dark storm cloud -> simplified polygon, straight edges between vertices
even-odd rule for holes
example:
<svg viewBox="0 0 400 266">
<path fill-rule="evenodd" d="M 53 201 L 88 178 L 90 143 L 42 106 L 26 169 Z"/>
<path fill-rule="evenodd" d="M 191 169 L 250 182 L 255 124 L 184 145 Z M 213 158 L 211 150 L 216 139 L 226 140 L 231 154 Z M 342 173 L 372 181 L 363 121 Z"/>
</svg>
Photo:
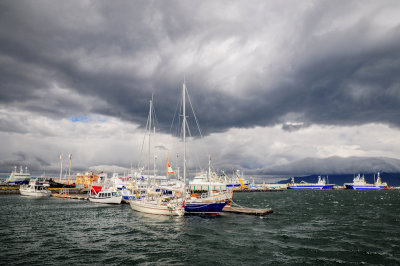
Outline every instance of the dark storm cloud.
<svg viewBox="0 0 400 266">
<path fill-rule="evenodd" d="M 396 21 L 382 27 L 371 20 L 386 11 L 400 8 L 398 2 L 382 2 L 377 10 L 373 7 L 364 11 L 363 6 L 376 5 L 372 2 L 315 2 L 297 12 L 287 12 L 295 2 L 287 2 L 281 6 L 275 3 L 253 2 L 251 8 L 246 1 L 241 2 L 145 1 L 56 1 L 3 1 L 0 5 L 0 101 L 3 106 L 10 106 L 51 117 L 71 117 L 77 115 L 101 114 L 115 117 L 145 125 L 151 93 L 155 93 L 156 109 L 161 130 L 168 131 L 180 94 L 181 82 L 186 74 L 191 95 L 204 133 L 208 134 L 236 127 L 268 126 L 282 123 L 284 129 L 291 131 L 298 129 L 300 124 L 352 125 L 375 122 L 400 127 L 400 27 Z M 218 53 L 218 47 L 228 40 L 233 40 L 228 47 L 228 55 L 239 54 L 254 42 L 256 48 L 249 54 L 251 70 L 241 66 L 246 55 L 229 64 L 228 59 Z M 263 48 L 274 41 L 278 44 L 276 50 L 278 59 L 271 64 Z M 356 17 L 341 28 L 331 26 L 342 20 Z M 224 76 L 229 79 L 236 75 L 235 83 L 224 84 Z M 289 21 L 285 28 L 279 28 L 283 21 Z M 210 66 L 205 58 L 215 59 Z M 55 88 L 59 88 L 72 92 L 66 94 Z M 263 31 L 267 27 L 272 27 L 271 31 Z M 221 76 L 219 81 L 211 78 Z M 295 13 L 296 19 L 290 18 Z"/>
<path fill-rule="evenodd" d="M 2 171 L 11 171 L 15 167 L 19 168 L 22 167 L 24 168 L 27 167 L 27 162 L 29 162 L 29 170 L 32 170 L 37 172 L 41 171 L 45 168 L 43 167 L 48 167 L 50 164 L 45 160 L 39 156 L 35 155 L 30 155 L 20 151 L 19 151 L 14 154 L 15 156 L 13 160 L 0 160 L 0 169 L 2 169 Z"/>
</svg>

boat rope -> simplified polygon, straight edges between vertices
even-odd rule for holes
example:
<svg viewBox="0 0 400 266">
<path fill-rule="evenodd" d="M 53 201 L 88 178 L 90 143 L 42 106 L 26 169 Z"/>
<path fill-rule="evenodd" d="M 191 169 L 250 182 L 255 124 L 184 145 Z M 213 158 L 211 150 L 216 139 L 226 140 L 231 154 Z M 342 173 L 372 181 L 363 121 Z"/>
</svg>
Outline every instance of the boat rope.
<svg viewBox="0 0 400 266">
<path fill-rule="evenodd" d="M 234 205 L 235 207 L 244 208 L 245 208 L 245 207 L 238 204 L 232 200 L 231 203 L 231 205 Z"/>
</svg>

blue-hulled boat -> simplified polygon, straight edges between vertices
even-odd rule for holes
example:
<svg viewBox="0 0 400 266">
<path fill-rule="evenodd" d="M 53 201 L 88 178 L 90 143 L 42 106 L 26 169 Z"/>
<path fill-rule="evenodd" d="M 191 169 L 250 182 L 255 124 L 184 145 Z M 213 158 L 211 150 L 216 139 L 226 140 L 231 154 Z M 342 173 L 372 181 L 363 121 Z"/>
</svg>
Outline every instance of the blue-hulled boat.
<svg viewBox="0 0 400 266">
<path fill-rule="evenodd" d="M 288 189 L 305 189 L 312 190 L 333 189 L 334 185 L 335 184 L 326 184 L 326 182 L 325 178 L 321 178 L 321 176 L 318 177 L 318 182 L 316 183 L 309 183 L 302 181 L 300 183 L 296 183 L 294 182 L 294 178 L 292 178 L 292 183 L 288 184 Z"/>
<path fill-rule="evenodd" d="M 219 215 L 220 213 L 226 205 L 227 201 L 225 202 L 213 202 L 205 203 L 197 202 L 189 203 L 185 203 L 185 211 L 187 215 L 191 214 L 210 215 Z"/>
<path fill-rule="evenodd" d="M 196 193 L 190 194 L 192 195 L 186 199 L 185 206 L 185 214 L 209 215 L 219 215 L 220 213 L 226 205 L 231 203 L 233 195 L 233 191 L 222 191 L 218 192 L 214 191 L 208 191 L 210 192 L 200 194 Z"/>
<path fill-rule="evenodd" d="M 356 177 L 353 178 L 353 183 L 345 183 L 344 185 L 346 189 L 359 190 L 379 190 L 384 189 L 388 186 L 387 183 L 381 181 L 380 174 L 378 171 L 378 176 L 376 182 L 373 184 L 369 184 L 365 181 L 364 174 L 362 177 L 359 173 Z"/>
</svg>

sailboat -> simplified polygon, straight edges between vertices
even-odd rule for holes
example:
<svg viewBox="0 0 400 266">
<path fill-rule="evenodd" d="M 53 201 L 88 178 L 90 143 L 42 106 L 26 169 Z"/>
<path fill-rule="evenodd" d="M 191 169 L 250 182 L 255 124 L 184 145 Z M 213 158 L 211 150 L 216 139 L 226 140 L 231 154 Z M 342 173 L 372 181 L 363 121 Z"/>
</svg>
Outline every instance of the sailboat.
<svg viewBox="0 0 400 266">
<path fill-rule="evenodd" d="M 215 215 L 219 215 L 222 210 L 232 199 L 233 194 L 232 190 L 227 190 L 225 186 L 219 186 L 219 189 L 210 189 L 204 193 L 195 193 L 189 194 L 185 200 L 185 214 Z M 182 100 L 183 102 L 183 123 L 182 130 L 183 128 L 184 148 L 184 182 L 186 186 L 186 99 L 185 101 L 186 91 L 187 91 L 185 81 L 183 84 Z M 209 161 L 208 182 L 208 186 L 210 186 L 211 166 L 211 157 L 209 157 Z"/>
<path fill-rule="evenodd" d="M 129 202 L 132 209 L 136 211 L 145 213 L 161 215 L 175 215 L 180 216 L 184 215 L 185 211 L 185 202 L 183 196 L 185 190 L 177 191 L 175 190 L 171 191 L 171 194 L 164 194 L 155 184 L 151 185 L 152 178 L 148 175 L 147 182 L 147 188 L 145 194 L 138 197 L 141 199 L 132 200 Z M 149 145 L 149 156 L 150 158 L 151 141 L 150 141 L 152 125 L 153 107 L 153 98 L 150 102 L 150 109 L 148 119 Z M 150 162 L 148 169 L 150 173 Z M 154 130 L 155 133 L 155 127 Z"/>
</svg>

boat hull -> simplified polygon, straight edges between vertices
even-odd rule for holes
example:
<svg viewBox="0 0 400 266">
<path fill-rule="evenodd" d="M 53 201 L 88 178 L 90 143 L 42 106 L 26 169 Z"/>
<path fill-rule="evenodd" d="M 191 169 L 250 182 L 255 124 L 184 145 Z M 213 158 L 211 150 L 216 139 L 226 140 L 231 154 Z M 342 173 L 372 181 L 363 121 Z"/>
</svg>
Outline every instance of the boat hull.
<svg viewBox="0 0 400 266">
<path fill-rule="evenodd" d="M 185 213 L 185 211 L 184 207 L 174 207 L 166 205 L 161 205 L 157 204 L 154 202 L 147 202 L 139 200 L 134 200 L 136 201 L 130 201 L 130 205 L 132 209 L 133 210 L 144 213 L 160 215 L 164 215 L 181 216 Z"/>
<path fill-rule="evenodd" d="M 111 204 L 120 204 L 122 200 L 122 196 L 119 196 L 115 197 L 100 198 L 96 197 L 89 197 L 89 201 L 96 203 Z"/>
<path fill-rule="evenodd" d="M 28 190 L 20 189 L 20 194 L 24 196 L 37 197 L 50 197 L 52 193 L 48 190 L 38 191 L 32 191 Z"/>
<path fill-rule="evenodd" d="M 346 189 L 357 190 L 380 190 L 385 188 L 385 186 L 378 186 L 370 185 L 372 186 L 364 185 L 345 185 Z"/>
<path fill-rule="evenodd" d="M 185 213 L 187 214 L 208 215 L 219 215 L 222 210 L 226 206 L 227 202 L 209 202 L 211 203 L 203 202 L 188 202 L 187 200 L 185 207 Z"/>
<path fill-rule="evenodd" d="M 185 206 L 185 210 L 186 214 L 212 215 L 219 215 L 220 213 L 227 204 L 232 202 L 233 192 L 221 192 L 223 193 L 218 193 L 211 195 L 200 197 L 197 193 L 193 194 L 191 198 L 186 200 Z"/>
<path fill-rule="evenodd" d="M 288 186 L 288 189 L 299 189 L 316 190 L 324 190 L 333 189 L 333 186 L 335 185 L 313 185 L 305 184 L 303 185 L 299 184 L 297 185 L 292 185 Z"/>
</svg>

